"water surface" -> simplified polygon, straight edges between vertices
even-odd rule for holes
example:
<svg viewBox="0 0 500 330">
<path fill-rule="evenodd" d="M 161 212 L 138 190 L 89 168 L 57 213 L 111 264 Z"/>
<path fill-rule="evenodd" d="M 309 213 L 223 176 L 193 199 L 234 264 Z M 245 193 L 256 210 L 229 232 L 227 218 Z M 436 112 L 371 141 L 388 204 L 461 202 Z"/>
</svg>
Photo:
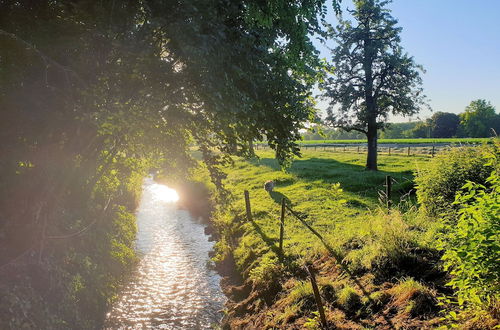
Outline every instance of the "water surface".
<svg viewBox="0 0 500 330">
<path fill-rule="evenodd" d="M 175 201 L 176 194 L 166 187 L 155 183 L 152 179 L 146 178 L 143 187 L 143 194 L 137 213 L 138 230 L 136 248 L 140 261 L 136 269 L 116 302 L 107 316 L 105 327 L 111 329 L 209 329 L 221 319 L 221 312 L 225 298 L 219 285 L 220 277 L 212 268 L 208 254 L 213 246 L 204 232 L 204 225 L 192 218 L 187 211 L 176 209 Z"/>
</svg>

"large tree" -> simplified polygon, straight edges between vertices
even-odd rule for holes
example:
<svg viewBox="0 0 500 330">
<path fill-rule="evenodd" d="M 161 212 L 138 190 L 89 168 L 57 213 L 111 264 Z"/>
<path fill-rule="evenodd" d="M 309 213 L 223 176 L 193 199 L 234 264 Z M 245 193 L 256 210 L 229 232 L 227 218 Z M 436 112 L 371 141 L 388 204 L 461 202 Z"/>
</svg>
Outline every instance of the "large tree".
<svg viewBox="0 0 500 330">
<path fill-rule="evenodd" d="M 321 84 L 325 91 L 324 96 L 330 100 L 327 121 L 332 126 L 364 133 L 368 141 L 368 151 L 366 169 L 377 170 L 377 131 L 386 125 L 389 114 L 408 116 L 416 114 L 424 103 L 424 97 L 422 93 L 420 72 L 424 69 L 415 63 L 412 57 L 405 53 L 401 45 L 400 33 L 402 29 L 397 26 L 397 20 L 390 15 L 390 11 L 385 7 L 389 1 L 369 0 L 354 0 L 355 9 L 350 12 L 355 22 L 339 18 L 340 22 L 335 29 L 331 29 L 331 34 L 337 45 L 332 52 L 331 71 L 332 75 Z"/>
<path fill-rule="evenodd" d="M 460 123 L 460 119 L 458 115 L 453 113 L 437 112 L 433 114 L 430 120 L 431 137 L 436 138 L 450 138 L 456 136 L 458 128 Z"/>
<path fill-rule="evenodd" d="M 320 30 L 319 19 L 325 12 L 324 0 L 301 2 L 243 0 L 239 1 L 105 0 L 0 0 L 0 267 L 17 267 L 10 282 L 3 276 L 0 283 L 0 311 L 0 328 L 102 328 L 96 323 L 103 315 L 107 302 L 132 255 L 131 248 L 134 236 L 132 211 L 141 180 L 151 167 L 161 168 L 182 178 L 193 163 L 189 147 L 194 141 L 199 145 L 215 183 L 220 184 L 222 177 L 216 166 L 232 155 L 249 155 L 249 141 L 265 137 L 282 161 L 299 151 L 295 142 L 300 136 L 299 130 L 313 112 L 309 89 L 314 81 L 315 69 L 319 64 L 309 37 Z"/>
<path fill-rule="evenodd" d="M 500 115 L 495 113 L 495 108 L 488 102 L 485 100 L 479 99 L 473 101 L 466 107 L 465 112 L 460 114 L 460 122 L 462 134 L 468 137 L 488 137 L 500 133 Z"/>
</svg>

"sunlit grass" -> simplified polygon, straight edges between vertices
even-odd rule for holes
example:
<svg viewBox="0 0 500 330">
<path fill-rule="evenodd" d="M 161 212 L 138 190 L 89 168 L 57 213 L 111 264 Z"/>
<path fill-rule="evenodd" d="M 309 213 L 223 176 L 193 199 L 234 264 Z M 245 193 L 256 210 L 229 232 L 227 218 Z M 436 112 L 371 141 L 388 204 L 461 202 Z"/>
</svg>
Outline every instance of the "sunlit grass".
<svg viewBox="0 0 500 330">
<path fill-rule="evenodd" d="M 271 150 L 258 150 L 256 160 L 236 159 L 234 165 L 225 167 L 227 178 L 224 183 L 234 198 L 229 206 L 219 210 L 213 217 L 214 225 L 222 236 L 216 246 L 218 256 L 232 254 L 237 268 L 244 278 L 262 288 L 287 281 L 284 288 L 279 294 L 275 308 L 283 312 L 283 317 L 269 317 L 269 326 L 282 326 L 291 320 L 310 317 L 309 312 L 316 308 L 311 299 L 310 285 L 306 279 L 288 276 L 303 272 L 303 265 L 313 262 L 318 267 L 324 267 L 318 278 L 321 292 L 330 290 L 327 306 L 340 309 L 344 312 L 329 317 L 345 320 L 344 316 L 355 312 L 361 315 L 369 310 L 378 311 L 387 303 L 389 295 L 380 283 L 393 282 L 389 287 L 395 285 L 400 278 L 427 271 L 415 264 L 420 261 L 418 253 L 433 253 L 436 233 L 441 225 L 429 218 L 418 216 L 415 206 L 413 180 L 416 172 L 426 167 L 431 158 L 416 156 L 379 155 L 379 172 L 365 171 L 365 153 L 337 153 L 309 150 L 303 152 L 303 157 L 295 159 L 290 168 L 282 171 Z M 282 199 L 323 237 L 322 241 L 288 211 L 286 214 L 283 253 L 279 250 L 280 209 Z M 393 178 L 393 209 L 389 212 L 379 198 L 379 191 L 383 191 L 387 174 Z M 244 190 L 249 190 L 253 221 L 246 220 Z M 273 192 L 264 191 L 264 183 L 272 179 L 276 184 Z M 361 277 L 364 286 L 363 290 L 353 281 L 353 277 Z M 379 291 L 381 297 L 369 295 Z"/>
</svg>

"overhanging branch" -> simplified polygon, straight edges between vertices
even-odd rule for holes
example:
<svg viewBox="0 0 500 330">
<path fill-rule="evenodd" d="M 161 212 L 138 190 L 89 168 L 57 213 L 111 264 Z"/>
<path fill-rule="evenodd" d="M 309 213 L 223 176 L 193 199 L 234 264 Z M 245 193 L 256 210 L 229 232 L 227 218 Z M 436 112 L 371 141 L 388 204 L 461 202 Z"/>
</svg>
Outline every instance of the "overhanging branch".
<svg viewBox="0 0 500 330">
<path fill-rule="evenodd" d="M 31 50 L 40 57 L 46 66 L 51 65 L 61 70 L 65 73 L 71 73 L 75 77 L 78 82 L 84 86 L 88 86 L 87 85 L 84 80 L 73 70 L 59 63 L 43 53 L 39 50 L 33 45 L 20 38 L 16 35 L 8 32 L 4 30 L 0 29 L 0 35 L 3 35 L 21 44 L 27 48 Z"/>
</svg>

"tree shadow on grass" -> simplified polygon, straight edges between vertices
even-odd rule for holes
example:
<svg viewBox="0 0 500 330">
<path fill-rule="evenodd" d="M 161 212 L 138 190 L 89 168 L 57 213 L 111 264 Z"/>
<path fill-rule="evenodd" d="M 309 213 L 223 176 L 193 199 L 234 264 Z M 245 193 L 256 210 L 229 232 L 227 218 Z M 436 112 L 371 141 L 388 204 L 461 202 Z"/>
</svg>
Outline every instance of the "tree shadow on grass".
<svg viewBox="0 0 500 330">
<path fill-rule="evenodd" d="M 293 262 L 294 258 L 290 257 L 292 256 L 287 256 L 281 251 L 277 245 L 279 243 L 279 239 L 277 238 L 272 238 L 267 235 L 262 229 L 256 221 L 252 220 L 253 221 L 250 221 L 256 232 L 257 232 L 264 242 L 270 249 L 272 251 L 277 255 L 279 260 L 282 264 L 289 265 Z M 280 224 L 276 223 L 277 227 Z"/>
<path fill-rule="evenodd" d="M 354 273 L 342 262 L 342 258 L 340 254 L 336 252 L 322 236 L 310 225 L 305 222 L 300 216 L 290 209 L 289 210 L 293 216 L 303 223 L 321 242 L 325 248 L 330 254 L 334 259 L 336 263 L 342 270 L 356 285 L 371 305 L 376 305 L 375 301 L 370 297 L 370 293 L 360 281 Z M 395 329 L 394 325 L 388 316 L 384 313 L 382 313 L 382 317 L 383 317 L 387 324 L 388 328 Z"/>
<path fill-rule="evenodd" d="M 307 159 L 295 159 L 288 171 L 304 181 L 321 181 L 325 183 L 340 183 L 342 188 L 346 191 L 371 199 L 376 203 L 379 197 L 378 192 L 385 190 L 385 179 L 389 174 L 393 179 L 393 194 L 392 199 L 394 204 L 399 202 L 399 198 L 412 190 L 413 186 L 413 175 L 411 171 L 366 171 L 364 166 L 346 162 L 342 162 L 328 158 L 311 158 Z M 251 164 L 265 166 L 277 171 L 281 169 L 277 161 L 271 158 L 262 158 L 258 160 L 252 160 Z M 279 199 L 279 195 L 271 196 L 274 200 Z M 281 203 L 281 199 L 277 202 Z"/>
</svg>

